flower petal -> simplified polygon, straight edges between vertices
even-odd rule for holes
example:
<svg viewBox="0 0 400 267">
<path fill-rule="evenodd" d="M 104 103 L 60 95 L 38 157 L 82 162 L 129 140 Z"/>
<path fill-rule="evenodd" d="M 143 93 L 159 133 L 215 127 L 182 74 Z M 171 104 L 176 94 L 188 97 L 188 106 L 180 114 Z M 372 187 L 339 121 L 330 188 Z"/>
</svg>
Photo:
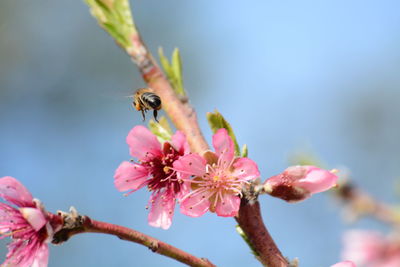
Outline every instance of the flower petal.
<svg viewBox="0 0 400 267">
<path fill-rule="evenodd" d="M 182 178 L 187 178 L 191 175 L 200 176 L 204 175 L 206 171 L 206 162 L 204 158 L 197 154 L 193 153 L 194 154 L 189 154 L 181 157 L 173 163 L 173 166 L 174 170 L 175 170 L 181 174 Z"/>
<path fill-rule="evenodd" d="M 338 178 L 336 175 L 329 171 L 325 170 L 312 166 L 302 166 L 308 169 L 308 172 L 306 176 L 295 183 L 297 187 L 298 186 L 301 187 L 307 190 L 312 194 L 317 193 L 328 190 L 329 189 L 333 187 L 336 183 Z"/>
<path fill-rule="evenodd" d="M 45 243 L 43 243 L 38 249 L 35 254 L 33 263 L 32 263 L 31 267 L 47 267 L 48 265 L 49 252 L 48 245 Z"/>
<path fill-rule="evenodd" d="M 180 212 L 188 216 L 194 217 L 198 217 L 202 215 L 208 211 L 210 206 L 210 202 L 208 196 L 203 193 L 196 193 L 186 198 L 182 201 L 180 205 Z"/>
<path fill-rule="evenodd" d="M 131 190 L 135 191 L 146 185 L 148 182 L 147 178 L 149 175 L 148 170 L 144 167 L 138 164 L 134 164 L 127 161 L 123 161 L 119 166 L 115 172 L 114 179 L 114 183 L 116 188 L 120 191 L 126 191 Z"/>
<path fill-rule="evenodd" d="M 47 221 L 42 211 L 36 208 L 26 207 L 19 209 L 21 213 L 24 218 L 32 227 L 35 231 L 39 231 L 47 222 Z"/>
<path fill-rule="evenodd" d="M 351 230 L 346 232 L 343 236 L 343 242 L 344 246 L 341 255 L 341 259 L 347 259 L 351 260 L 357 264 L 362 266 L 367 264 L 367 263 L 379 261 L 384 254 L 387 244 L 385 237 L 381 233 L 376 231 L 360 230 Z"/>
<path fill-rule="evenodd" d="M 185 136 L 182 132 L 178 131 L 176 131 L 176 133 L 172 136 L 171 141 L 172 145 L 178 152 L 182 154 L 186 154 L 190 152 L 189 144 L 188 143 Z"/>
<path fill-rule="evenodd" d="M 156 192 L 151 195 L 149 203 L 151 204 L 150 212 L 148 216 L 148 222 L 150 226 L 156 227 L 160 227 L 166 230 L 171 226 L 175 205 L 175 200 L 174 196 L 168 192 Z"/>
<path fill-rule="evenodd" d="M 233 168 L 234 166 L 233 176 L 247 181 L 257 179 L 260 175 L 260 171 L 259 173 L 258 167 L 256 163 L 250 159 L 246 158 L 240 158 L 234 161 Z"/>
<path fill-rule="evenodd" d="M 146 157 L 154 155 L 155 156 L 161 155 L 161 145 L 154 134 L 149 131 L 146 127 L 140 125 L 134 127 L 129 133 L 126 139 L 127 143 L 130 148 L 130 154 L 135 157 L 141 160 L 145 159 Z"/>
<path fill-rule="evenodd" d="M 225 164 L 230 164 L 234 156 L 234 144 L 226 129 L 222 128 L 221 128 L 214 134 L 212 138 L 213 146 L 217 155 L 219 156 L 219 160 L 223 163 L 225 162 Z"/>
<path fill-rule="evenodd" d="M 240 204 L 240 197 L 239 197 L 235 195 L 228 194 L 224 194 L 220 200 L 218 202 L 216 208 L 216 212 L 218 216 L 229 217 L 236 216 L 239 210 Z"/>
<path fill-rule="evenodd" d="M 16 179 L 12 177 L 8 176 L 7 176 L 0 179 L 0 197 L 20 207 L 34 207 L 33 198 L 30 192 Z"/>
</svg>

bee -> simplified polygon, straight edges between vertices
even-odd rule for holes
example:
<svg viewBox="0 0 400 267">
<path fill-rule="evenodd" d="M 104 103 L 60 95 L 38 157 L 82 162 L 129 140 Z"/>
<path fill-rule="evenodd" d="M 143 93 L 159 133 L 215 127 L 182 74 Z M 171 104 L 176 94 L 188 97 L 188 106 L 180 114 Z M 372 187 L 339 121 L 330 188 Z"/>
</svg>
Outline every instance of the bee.
<svg viewBox="0 0 400 267">
<path fill-rule="evenodd" d="M 158 112 L 157 111 L 161 109 L 162 105 L 160 97 L 154 93 L 152 91 L 150 88 L 139 88 L 135 93 L 133 97 L 134 98 L 133 102 L 133 106 L 137 109 L 135 110 L 141 111 L 143 118 L 143 122 L 145 119 L 145 112 L 147 112 L 147 110 L 153 110 L 153 115 L 155 120 L 158 122 L 157 117 Z"/>
</svg>

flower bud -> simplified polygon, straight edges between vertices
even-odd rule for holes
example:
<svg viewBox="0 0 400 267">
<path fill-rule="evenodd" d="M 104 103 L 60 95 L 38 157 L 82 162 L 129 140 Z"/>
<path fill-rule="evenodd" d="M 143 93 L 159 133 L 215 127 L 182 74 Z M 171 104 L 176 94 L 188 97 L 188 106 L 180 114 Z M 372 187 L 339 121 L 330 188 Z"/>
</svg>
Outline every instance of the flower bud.
<svg viewBox="0 0 400 267">
<path fill-rule="evenodd" d="M 291 166 L 282 173 L 269 178 L 264 184 L 264 191 L 271 195 L 282 199 L 289 202 L 295 202 L 304 200 L 313 194 L 325 191 L 336 185 L 337 177 L 333 172 L 321 169 L 314 166 Z"/>
</svg>

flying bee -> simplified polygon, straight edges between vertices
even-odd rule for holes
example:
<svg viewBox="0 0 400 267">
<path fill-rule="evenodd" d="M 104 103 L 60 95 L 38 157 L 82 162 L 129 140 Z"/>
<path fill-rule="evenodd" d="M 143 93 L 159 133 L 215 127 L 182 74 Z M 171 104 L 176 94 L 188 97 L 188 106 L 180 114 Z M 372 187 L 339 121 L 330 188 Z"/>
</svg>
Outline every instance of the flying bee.
<svg viewBox="0 0 400 267">
<path fill-rule="evenodd" d="M 158 122 L 157 117 L 158 112 L 156 112 L 162 108 L 161 100 L 159 96 L 152 92 L 153 91 L 149 88 L 139 88 L 135 93 L 133 97 L 134 98 L 133 102 L 133 106 L 137 109 L 135 110 L 141 111 L 143 118 L 143 122 L 145 119 L 145 112 L 147 112 L 147 110 L 153 110 L 153 115 L 155 120 Z"/>
</svg>

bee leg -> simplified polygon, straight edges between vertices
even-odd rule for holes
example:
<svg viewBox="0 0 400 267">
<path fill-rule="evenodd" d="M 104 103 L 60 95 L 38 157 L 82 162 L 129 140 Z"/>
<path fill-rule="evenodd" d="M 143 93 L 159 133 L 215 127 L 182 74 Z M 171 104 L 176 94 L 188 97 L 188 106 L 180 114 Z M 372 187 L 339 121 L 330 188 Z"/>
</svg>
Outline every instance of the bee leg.
<svg viewBox="0 0 400 267">
<path fill-rule="evenodd" d="M 156 122 L 159 123 L 158 119 L 157 118 L 157 114 L 158 114 L 157 110 L 153 110 L 153 115 Z"/>
<path fill-rule="evenodd" d="M 145 120 L 145 114 L 143 110 L 141 110 L 142 115 L 143 119 L 144 122 Z"/>
</svg>

